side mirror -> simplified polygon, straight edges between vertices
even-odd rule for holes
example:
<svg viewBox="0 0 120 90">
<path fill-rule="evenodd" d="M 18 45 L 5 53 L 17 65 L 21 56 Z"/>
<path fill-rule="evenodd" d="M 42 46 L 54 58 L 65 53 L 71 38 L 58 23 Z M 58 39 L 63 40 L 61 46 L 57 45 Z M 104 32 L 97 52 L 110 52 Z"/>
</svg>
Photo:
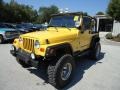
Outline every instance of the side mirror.
<svg viewBox="0 0 120 90">
<path fill-rule="evenodd" d="M 80 27 L 80 22 L 78 21 L 75 22 L 75 27 L 78 27 L 76 28 Z"/>
</svg>

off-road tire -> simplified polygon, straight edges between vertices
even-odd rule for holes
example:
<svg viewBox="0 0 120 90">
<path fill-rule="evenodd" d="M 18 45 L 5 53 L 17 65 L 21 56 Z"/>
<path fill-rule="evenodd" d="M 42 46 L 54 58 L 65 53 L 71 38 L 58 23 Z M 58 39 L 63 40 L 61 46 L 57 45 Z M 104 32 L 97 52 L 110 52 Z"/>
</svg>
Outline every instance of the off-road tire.
<svg viewBox="0 0 120 90">
<path fill-rule="evenodd" d="M 0 35 L 0 44 L 2 44 L 4 40 L 2 35 Z"/>
<path fill-rule="evenodd" d="M 26 68 L 30 67 L 30 65 L 25 63 L 25 62 L 17 58 L 16 57 L 16 61 L 23 67 Z"/>
<path fill-rule="evenodd" d="M 90 55 L 91 59 L 94 60 L 99 60 L 100 56 L 101 48 L 101 46 L 99 42 L 95 42 L 94 45 L 91 50 Z M 97 54 L 98 54 L 98 55 L 97 56 Z"/>
<path fill-rule="evenodd" d="M 64 55 L 56 62 L 51 63 L 48 67 L 47 73 L 48 75 L 48 82 L 52 85 L 58 89 L 62 88 L 68 84 L 72 79 L 74 74 L 75 68 L 75 64 L 74 60 L 72 56 L 68 54 L 67 54 L 65 55 Z M 70 63 L 72 67 L 71 73 L 68 79 L 67 80 L 63 80 L 61 77 L 61 73 L 65 64 L 66 66 L 69 62 Z"/>
</svg>

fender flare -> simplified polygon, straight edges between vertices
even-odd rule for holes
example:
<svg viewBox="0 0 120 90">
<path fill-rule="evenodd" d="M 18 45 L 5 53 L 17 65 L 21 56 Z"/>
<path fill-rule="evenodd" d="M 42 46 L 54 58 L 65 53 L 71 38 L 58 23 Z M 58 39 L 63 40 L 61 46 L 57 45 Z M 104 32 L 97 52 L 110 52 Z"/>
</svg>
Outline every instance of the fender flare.
<svg viewBox="0 0 120 90">
<path fill-rule="evenodd" d="M 100 37 L 98 35 L 94 35 L 96 36 L 93 36 L 91 41 L 90 48 L 94 48 L 95 43 L 100 41 Z"/>
<path fill-rule="evenodd" d="M 59 44 L 52 46 L 47 47 L 45 57 L 51 57 L 55 56 L 55 55 L 57 52 L 57 50 L 63 50 L 67 53 L 73 55 L 73 51 L 72 46 L 68 43 L 61 43 L 63 44 Z"/>
</svg>

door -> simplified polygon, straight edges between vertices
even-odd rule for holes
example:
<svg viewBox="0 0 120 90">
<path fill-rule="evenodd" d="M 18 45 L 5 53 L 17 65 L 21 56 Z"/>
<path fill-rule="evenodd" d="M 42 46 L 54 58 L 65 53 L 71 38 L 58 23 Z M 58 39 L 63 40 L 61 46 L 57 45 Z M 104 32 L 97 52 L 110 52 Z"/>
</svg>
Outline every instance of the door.
<svg viewBox="0 0 120 90">
<path fill-rule="evenodd" d="M 83 20 L 81 29 L 79 33 L 80 47 L 80 51 L 82 51 L 89 48 L 90 46 L 90 44 L 92 36 L 91 32 L 92 30 L 92 26 L 91 28 L 92 24 L 91 25 L 92 21 L 92 18 L 87 16 L 83 16 Z"/>
</svg>

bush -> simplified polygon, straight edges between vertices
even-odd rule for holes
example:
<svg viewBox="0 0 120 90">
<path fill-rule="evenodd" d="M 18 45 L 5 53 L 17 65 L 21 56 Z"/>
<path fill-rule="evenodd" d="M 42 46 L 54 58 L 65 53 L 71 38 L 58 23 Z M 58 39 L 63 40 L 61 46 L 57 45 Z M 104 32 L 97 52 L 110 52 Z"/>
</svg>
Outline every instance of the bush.
<svg viewBox="0 0 120 90">
<path fill-rule="evenodd" d="M 120 38 L 120 32 L 117 36 L 117 38 Z"/>
<path fill-rule="evenodd" d="M 112 39 L 113 38 L 112 33 L 108 33 L 107 35 L 106 33 L 106 38 L 108 39 Z"/>
</svg>

